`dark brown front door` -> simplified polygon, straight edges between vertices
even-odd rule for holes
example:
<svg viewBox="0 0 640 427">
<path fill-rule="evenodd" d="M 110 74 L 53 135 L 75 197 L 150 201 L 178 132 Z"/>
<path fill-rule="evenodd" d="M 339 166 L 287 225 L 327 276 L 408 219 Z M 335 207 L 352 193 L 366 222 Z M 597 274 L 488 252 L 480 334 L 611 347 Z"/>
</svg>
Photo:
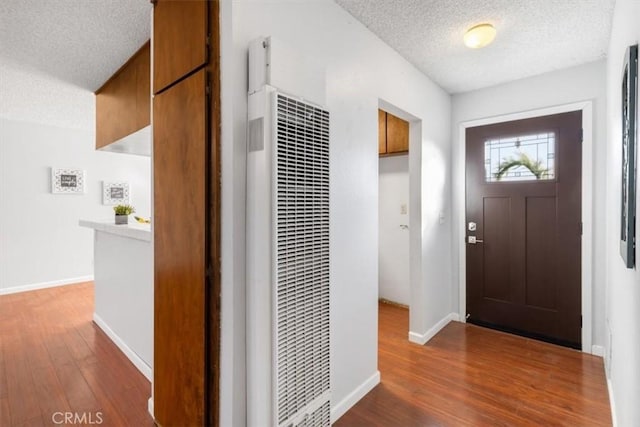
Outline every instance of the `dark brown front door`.
<svg viewBox="0 0 640 427">
<path fill-rule="evenodd" d="M 581 148 L 582 134 L 581 111 L 560 114 L 470 128 L 466 132 L 466 238 L 467 310 L 469 322 L 509 331 L 577 348 L 581 347 Z"/>
</svg>

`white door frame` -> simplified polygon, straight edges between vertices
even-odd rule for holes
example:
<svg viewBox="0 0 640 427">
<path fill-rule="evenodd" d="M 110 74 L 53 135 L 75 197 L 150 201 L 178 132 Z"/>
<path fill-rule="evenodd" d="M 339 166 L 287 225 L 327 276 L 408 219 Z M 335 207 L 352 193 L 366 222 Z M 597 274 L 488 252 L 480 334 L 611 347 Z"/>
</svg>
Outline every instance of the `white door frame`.
<svg viewBox="0 0 640 427">
<path fill-rule="evenodd" d="M 466 129 L 472 127 L 575 111 L 582 111 L 583 142 L 582 147 L 582 217 L 583 229 L 581 251 L 581 285 L 582 323 L 582 352 L 593 353 L 592 344 L 592 265 L 593 237 L 593 136 L 593 110 L 592 101 L 580 102 L 510 114 L 463 122 L 459 125 L 458 156 L 453 160 L 457 163 L 456 176 L 462 190 L 457 193 L 458 218 L 457 225 L 458 230 L 459 266 L 459 308 L 460 320 L 464 322 L 466 318 L 466 244 L 464 240 L 466 233 L 466 181 L 465 177 L 466 167 Z"/>
<path fill-rule="evenodd" d="M 390 113 L 404 120 L 408 121 L 410 125 L 409 134 L 409 242 L 409 279 L 410 283 L 409 324 L 408 337 L 412 336 L 412 330 L 426 312 L 426 300 L 420 297 L 422 293 L 422 192 L 422 119 L 386 100 L 378 98 L 378 108 Z M 379 283 L 378 285 L 378 297 L 379 295 Z"/>
</svg>

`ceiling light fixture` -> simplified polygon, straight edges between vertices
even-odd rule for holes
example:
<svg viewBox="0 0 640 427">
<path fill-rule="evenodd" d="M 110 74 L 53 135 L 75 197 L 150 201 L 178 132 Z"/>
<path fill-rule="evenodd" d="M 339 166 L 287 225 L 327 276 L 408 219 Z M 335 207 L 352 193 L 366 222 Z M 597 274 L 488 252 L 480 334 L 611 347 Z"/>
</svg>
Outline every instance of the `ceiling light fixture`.
<svg viewBox="0 0 640 427">
<path fill-rule="evenodd" d="M 487 23 L 483 23 L 472 27 L 468 29 L 464 36 L 464 42 L 467 47 L 475 49 L 484 47 L 491 43 L 494 39 L 496 35 L 496 30 L 491 24 Z"/>
</svg>

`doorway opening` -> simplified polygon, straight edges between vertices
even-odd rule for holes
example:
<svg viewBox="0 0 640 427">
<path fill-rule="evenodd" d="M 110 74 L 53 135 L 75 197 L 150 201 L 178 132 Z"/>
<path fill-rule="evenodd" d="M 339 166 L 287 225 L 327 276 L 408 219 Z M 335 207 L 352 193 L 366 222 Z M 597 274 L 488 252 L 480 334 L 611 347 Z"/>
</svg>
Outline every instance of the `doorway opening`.
<svg viewBox="0 0 640 427">
<path fill-rule="evenodd" d="M 410 275 L 409 208 L 409 122 L 383 110 L 379 110 L 379 152 L 378 175 L 378 229 L 379 233 L 378 252 L 378 272 L 379 300 L 383 303 L 394 304 L 409 308 L 411 291 L 410 286 Z"/>
<path fill-rule="evenodd" d="M 412 336 L 411 325 L 416 323 L 416 316 L 425 311 L 424 301 L 420 298 L 422 234 L 421 203 L 421 192 L 422 120 L 384 100 L 379 100 L 378 106 L 379 142 L 378 175 L 379 202 L 378 222 L 379 234 L 379 251 L 378 290 L 381 307 L 391 307 L 403 320 L 398 322 L 390 320 L 389 316 L 378 314 L 378 338 L 380 343 L 382 328 L 391 328 L 405 335 L 410 341 Z"/>
</svg>

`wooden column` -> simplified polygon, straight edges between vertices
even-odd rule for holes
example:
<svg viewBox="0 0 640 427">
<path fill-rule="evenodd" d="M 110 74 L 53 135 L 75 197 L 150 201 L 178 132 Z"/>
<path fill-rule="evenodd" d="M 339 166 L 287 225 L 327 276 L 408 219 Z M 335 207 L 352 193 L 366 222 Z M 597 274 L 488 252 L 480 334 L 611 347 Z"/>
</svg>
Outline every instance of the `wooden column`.
<svg viewBox="0 0 640 427">
<path fill-rule="evenodd" d="M 153 41 L 154 81 L 153 119 L 154 151 L 155 326 L 154 349 L 154 414 L 158 425 L 218 425 L 220 250 L 220 189 L 219 138 L 220 130 L 218 1 L 190 1 L 158 0 L 154 7 L 154 37 Z"/>
</svg>

